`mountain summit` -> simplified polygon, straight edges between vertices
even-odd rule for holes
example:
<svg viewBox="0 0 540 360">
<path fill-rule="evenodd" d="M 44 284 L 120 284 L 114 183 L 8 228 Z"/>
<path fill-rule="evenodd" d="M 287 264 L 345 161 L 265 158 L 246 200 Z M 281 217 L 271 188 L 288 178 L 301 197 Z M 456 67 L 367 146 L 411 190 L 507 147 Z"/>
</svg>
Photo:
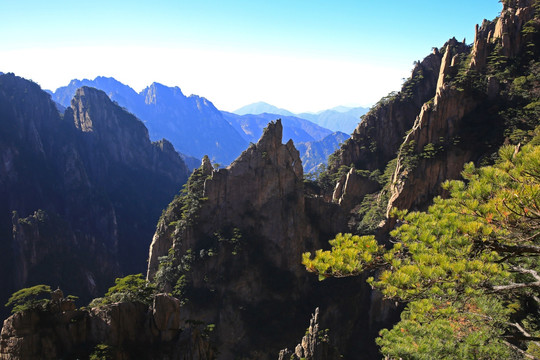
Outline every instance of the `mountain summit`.
<svg viewBox="0 0 540 360">
<path fill-rule="evenodd" d="M 236 158 L 248 144 L 225 119 L 209 100 L 195 95 L 185 96 L 179 87 L 168 87 L 158 83 L 153 83 L 138 94 L 128 86 L 121 83 L 113 78 L 97 77 L 93 80 L 72 80 L 68 86 L 59 88 L 52 95 L 55 101 L 66 107 L 77 89 L 82 86 L 94 87 L 103 91 L 114 101 L 134 114 L 143 121 L 148 129 L 151 139 L 156 140 L 166 138 L 172 143 L 177 151 L 200 159 L 205 155 L 209 155 L 212 160 L 227 164 Z"/>
</svg>

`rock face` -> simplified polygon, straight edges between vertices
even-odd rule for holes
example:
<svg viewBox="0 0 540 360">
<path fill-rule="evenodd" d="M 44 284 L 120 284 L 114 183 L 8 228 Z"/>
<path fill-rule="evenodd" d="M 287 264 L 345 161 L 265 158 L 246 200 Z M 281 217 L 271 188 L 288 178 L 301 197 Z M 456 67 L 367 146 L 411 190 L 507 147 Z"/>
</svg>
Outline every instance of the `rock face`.
<svg viewBox="0 0 540 360">
<path fill-rule="evenodd" d="M 517 1 L 514 8 L 506 4 L 494 30 L 494 24 L 486 21 L 477 30 L 470 64 L 455 62 L 453 66 L 445 67 L 446 53 L 464 53 L 465 49 L 455 43 L 448 43 L 439 78 L 436 96 L 432 104 L 425 104 L 402 145 L 391 187 L 391 194 L 388 209 L 394 207 L 402 209 L 424 209 L 433 197 L 442 193 L 441 183 L 446 180 L 459 178 L 464 165 L 471 161 L 477 163 L 484 157 L 494 151 L 503 143 L 505 124 L 499 114 L 509 102 L 504 97 L 508 89 L 508 83 L 502 85 L 495 76 L 485 75 L 487 71 L 494 72 L 497 65 L 488 64 L 488 57 L 500 56 L 508 62 L 516 60 L 516 55 L 523 53 L 524 43 L 522 31 L 524 25 L 534 17 L 534 8 L 531 1 Z M 457 72 L 451 68 L 460 67 L 474 85 L 467 82 L 462 83 L 456 78 Z"/>
<path fill-rule="evenodd" d="M 122 359 L 197 359 L 204 360 L 215 359 L 215 354 L 199 328 L 195 327 L 181 327 L 179 321 L 181 314 L 179 300 L 164 294 L 158 294 L 155 298 L 153 306 L 149 307 L 141 303 L 118 303 L 99 308 L 87 310 L 77 310 L 73 302 L 62 297 L 55 298 L 43 309 L 28 310 L 14 314 L 5 321 L 0 336 L 0 360 L 38 360 L 66 358 L 86 358 L 90 355 L 99 353 L 100 346 L 108 352 L 107 358 Z"/>
<path fill-rule="evenodd" d="M 244 233 L 254 233 L 265 234 L 267 238 L 258 240 L 262 251 L 272 258 L 273 265 L 279 268 L 299 268 L 300 248 L 290 248 L 291 244 L 303 242 L 290 240 L 309 236 L 298 231 L 306 227 L 307 219 L 299 217 L 294 214 L 303 214 L 304 202 L 302 182 L 303 172 L 299 154 L 290 140 L 286 145 L 281 145 L 282 131 L 281 122 L 270 123 L 258 143 L 249 147 L 229 168 L 213 171 L 207 159 L 203 162 L 203 173 L 210 177 L 205 181 L 203 197 L 206 199 L 198 217 L 203 221 L 210 220 L 212 235 L 216 230 L 233 226 L 241 226 Z M 149 265 L 149 277 L 152 278 L 158 267 L 158 257 L 166 255 L 166 251 L 173 245 L 172 238 L 156 238 L 152 241 Z M 189 236 L 182 236 L 182 245 L 186 250 L 195 246 L 196 238 Z M 249 214 L 258 214 L 267 220 L 263 222 L 252 218 Z M 204 223 L 198 226 L 204 228 Z M 158 247 L 163 250 L 155 251 Z M 160 245 L 165 241 L 165 246 Z"/>
<path fill-rule="evenodd" d="M 123 272 L 141 272 L 149 243 L 161 210 L 170 200 L 187 177 L 185 164 L 167 141 L 151 143 L 146 129 L 140 121 L 110 101 L 104 92 L 89 88 L 81 88 L 62 117 L 50 97 L 34 83 L 10 74 L 0 76 L 0 121 L 2 128 L 0 135 L 0 198 L 0 261 L 3 275 L 0 280 L 0 298 L 4 304 L 10 294 L 19 288 L 40 283 L 59 285 L 86 301 L 102 293 Z"/>
<path fill-rule="evenodd" d="M 337 359 L 341 358 L 338 354 L 332 353 L 331 349 L 329 349 L 329 343 L 328 334 L 321 329 L 319 329 L 319 308 L 316 308 L 314 313 L 311 318 L 306 334 L 302 339 L 300 343 L 295 347 L 294 352 L 287 349 L 281 350 L 278 357 L 278 360 L 298 360 L 302 359 L 309 360 L 324 360 Z"/>
<path fill-rule="evenodd" d="M 239 357 L 271 359 L 294 338 L 303 332 L 305 317 L 313 308 L 311 299 L 326 310 L 325 325 L 335 329 L 344 354 L 354 354 L 360 343 L 349 337 L 351 328 L 360 327 L 367 338 L 374 336 L 385 316 L 370 322 L 366 313 L 357 311 L 357 305 L 372 306 L 370 292 L 360 279 L 320 283 L 302 268 L 301 253 L 321 247 L 333 235 L 346 227 L 345 218 L 338 205 L 329 203 L 318 197 L 306 197 L 304 193 L 302 164 L 298 152 L 290 141 L 286 144 L 281 144 L 282 126 L 279 120 L 269 124 L 258 143 L 252 145 L 226 169 L 213 170 L 206 158 L 198 172 L 201 181 L 200 204 L 192 223 L 181 210 L 183 203 L 178 199 L 171 204 L 159 223 L 150 251 L 148 278 L 154 279 L 159 268 L 159 258 L 168 254 L 171 247 L 177 255 L 176 263 L 183 267 L 189 259 L 189 270 L 183 272 L 182 297 L 186 303 L 183 308 L 189 318 L 216 325 L 215 336 L 221 359 L 232 359 Z M 366 356 L 376 349 L 365 349 Z"/>
</svg>

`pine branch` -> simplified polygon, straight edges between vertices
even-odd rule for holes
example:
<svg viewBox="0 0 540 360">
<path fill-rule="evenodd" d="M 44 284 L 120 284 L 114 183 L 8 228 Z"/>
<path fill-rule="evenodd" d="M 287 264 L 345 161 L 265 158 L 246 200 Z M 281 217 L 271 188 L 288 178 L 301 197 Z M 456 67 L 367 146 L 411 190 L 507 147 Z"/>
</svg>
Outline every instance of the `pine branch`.
<svg viewBox="0 0 540 360">
<path fill-rule="evenodd" d="M 518 352 L 527 358 L 533 360 L 540 360 L 540 359 L 530 354 L 516 346 L 507 341 L 504 341 L 505 344 L 514 350 Z"/>
<path fill-rule="evenodd" d="M 526 283 L 513 283 L 506 285 L 494 286 L 491 288 L 495 291 L 505 291 L 519 289 L 523 288 L 540 287 L 540 281 L 536 281 L 538 282 Z"/>
</svg>

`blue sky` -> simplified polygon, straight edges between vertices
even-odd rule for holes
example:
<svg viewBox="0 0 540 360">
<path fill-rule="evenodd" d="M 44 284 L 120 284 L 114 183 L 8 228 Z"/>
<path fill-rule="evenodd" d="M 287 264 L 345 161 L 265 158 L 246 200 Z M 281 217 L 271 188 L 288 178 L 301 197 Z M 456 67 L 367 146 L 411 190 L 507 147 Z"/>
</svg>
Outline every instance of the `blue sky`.
<svg viewBox="0 0 540 360">
<path fill-rule="evenodd" d="M 194 93 L 208 98 L 220 109 L 231 110 L 256 101 L 264 101 L 295 111 L 314 111 L 339 105 L 370 105 L 389 92 L 398 89 L 403 79 L 409 75 L 413 62 L 426 56 L 434 46 L 441 47 L 451 36 L 473 42 L 475 24 L 497 16 L 502 6 L 497 0 L 411 1 L 278 0 L 262 1 L 203 0 L 199 1 L 110 1 L 75 2 L 71 1 L 0 0 L 0 37 L 0 70 L 33 79 L 45 88 L 53 89 L 66 84 L 73 78 L 93 78 L 99 75 L 114 77 L 139 91 L 154 81 L 181 88 L 185 94 Z"/>
</svg>

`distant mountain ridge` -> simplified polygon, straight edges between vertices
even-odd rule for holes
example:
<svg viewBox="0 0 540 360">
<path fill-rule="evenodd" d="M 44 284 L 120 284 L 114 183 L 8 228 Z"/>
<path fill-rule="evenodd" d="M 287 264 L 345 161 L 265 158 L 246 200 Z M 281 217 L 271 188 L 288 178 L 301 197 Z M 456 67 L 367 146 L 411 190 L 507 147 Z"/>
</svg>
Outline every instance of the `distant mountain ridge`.
<svg viewBox="0 0 540 360">
<path fill-rule="evenodd" d="M 331 130 L 327 129 L 307 120 L 292 116 L 285 116 L 278 114 L 270 113 L 256 114 L 258 115 L 249 114 L 240 116 L 233 113 L 222 112 L 225 119 L 249 142 L 255 142 L 259 139 L 268 123 L 277 119 L 281 118 L 284 129 L 284 141 L 291 139 L 296 143 L 320 140 L 332 133 Z"/>
<path fill-rule="evenodd" d="M 296 114 L 289 111 L 264 102 L 258 102 L 247 105 L 232 112 L 238 115 L 249 115 L 247 114 L 258 115 L 267 113 L 285 116 L 292 116 L 310 121 L 322 127 L 335 131 L 351 134 L 357 126 L 361 120 L 361 116 L 367 113 L 370 108 L 358 107 L 335 106 L 334 108 L 314 113 L 308 113 L 308 112 Z"/>
<path fill-rule="evenodd" d="M 73 80 L 66 86 L 48 92 L 61 112 L 68 106 L 77 89 L 83 86 L 94 87 L 105 92 L 109 98 L 135 115 L 145 123 L 152 140 L 164 138 L 169 140 L 187 163 L 190 169 L 198 167 L 203 156 L 207 155 L 215 162 L 226 166 L 233 160 L 252 142 L 256 142 L 269 122 L 281 118 L 283 123 L 285 139 L 291 139 L 297 144 L 318 142 L 332 134 L 332 130 L 315 122 L 338 123 L 334 128 L 345 129 L 344 133 L 350 133 L 357 126 L 362 108 L 353 108 L 339 107 L 335 110 L 329 110 L 316 114 L 306 114 L 302 117 L 295 116 L 290 112 L 263 102 L 253 104 L 238 110 L 245 115 L 220 111 L 206 98 L 195 95 L 185 96 L 179 87 L 170 87 L 157 83 L 153 83 L 139 93 L 114 78 L 100 76 L 93 79 Z M 335 143 L 322 142 L 330 148 L 319 148 L 321 153 L 328 154 L 335 150 Z M 305 159 L 301 150 L 303 161 L 321 163 L 326 163 L 326 159 L 322 159 L 320 155 L 316 155 L 316 160 Z M 261 112 L 255 115 L 247 112 Z M 348 124 L 344 119 L 349 117 Z"/>
<path fill-rule="evenodd" d="M 67 86 L 58 88 L 52 95 L 53 100 L 66 107 L 75 92 L 81 86 L 94 87 L 103 91 L 114 101 L 131 112 L 143 121 L 147 127 L 152 140 L 167 138 L 180 153 L 197 158 L 202 158 L 205 154 L 215 161 L 228 164 L 233 160 L 249 145 L 236 130 L 225 120 L 221 114 L 209 100 L 195 95 L 185 96 L 179 87 L 170 87 L 157 83 L 152 84 L 139 93 L 113 78 L 97 77 L 93 80 L 72 80 Z"/>
<path fill-rule="evenodd" d="M 326 165 L 328 161 L 328 157 L 337 150 L 344 141 L 350 138 L 348 134 L 341 132 L 335 132 L 320 140 L 295 144 L 300 153 L 303 166 L 305 173 L 314 173 L 320 170 L 321 165 Z"/>
<path fill-rule="evenodd" d="M 279 108 L 270 104 L 261 101 L 247 105 L 232 112 L 233 113 L 239 115 L 249 115 L 247 114 L 257 115 L 265 113 L 276 114 L 286 116 L 295 116 L 295 114 L 287 110 Z"/>
</svg>

